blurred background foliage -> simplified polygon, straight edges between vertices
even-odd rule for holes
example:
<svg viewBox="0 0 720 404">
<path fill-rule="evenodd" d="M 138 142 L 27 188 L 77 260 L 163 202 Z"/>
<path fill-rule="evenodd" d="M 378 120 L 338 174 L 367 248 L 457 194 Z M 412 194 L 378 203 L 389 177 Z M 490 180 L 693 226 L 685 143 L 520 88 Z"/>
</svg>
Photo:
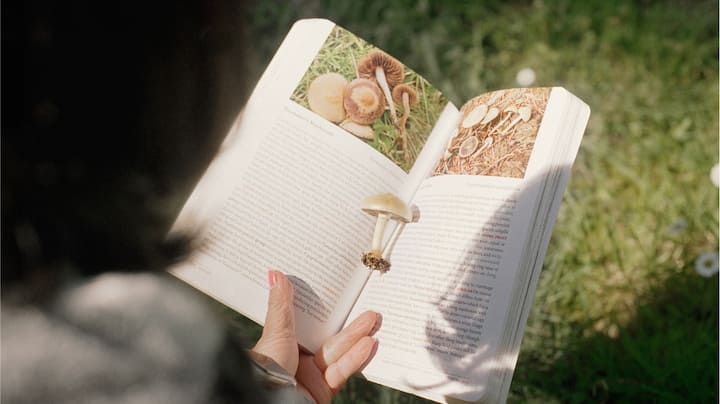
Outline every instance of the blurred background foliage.
<svg viewBox="0 0 720 404">
<path fill-rule="evenodd" d="M 265 0 L 252 3 L 246 21 L 250 34 L 248 67 L 257 78 L 293 22 L 298 18 L 323 17 L 335 22 L 395 56 L 429 80 L 457 105 L 484 91 L 519 86 L 514 80 L 519 69 L 530 68 L 536 73 L 535 86 L 564 86 L 588 103 L 593 111 L 555 227 L 526 330 L 510 394 L 511 402 L 717 402 L 718 387 L 718 276 L 702 277 L 695 270 L 695 261 L 702 253 L 718 251 L 718 188 L 710 181 L 710 170 L 718 161 L 718 4 L 713 1 L 631 1 L 609 0 L 581 1 L 395 1 Z M 335 402 L 413 402 L 422 400 L 354 378 Z"/>
</svg>

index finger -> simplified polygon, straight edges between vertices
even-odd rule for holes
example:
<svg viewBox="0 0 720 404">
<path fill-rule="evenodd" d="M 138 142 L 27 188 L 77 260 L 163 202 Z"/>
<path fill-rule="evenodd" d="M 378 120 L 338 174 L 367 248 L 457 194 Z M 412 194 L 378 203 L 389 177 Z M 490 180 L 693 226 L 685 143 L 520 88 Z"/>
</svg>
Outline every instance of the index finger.
<svg viewBox="0 0 720 404">
<path fill-rule="evenodd" d="M 320 370 L 324 372 L 330 365 L 334 363 L 344 354 L 357 342 L 363 337 L 372 335 L 380 326 L 382 319 L 381 314 L 371 311 L 366 311 L 359 316 L 349 325 L 334 336 L 327 340 L 315 355 L 315 361 Z"/>
</svg>

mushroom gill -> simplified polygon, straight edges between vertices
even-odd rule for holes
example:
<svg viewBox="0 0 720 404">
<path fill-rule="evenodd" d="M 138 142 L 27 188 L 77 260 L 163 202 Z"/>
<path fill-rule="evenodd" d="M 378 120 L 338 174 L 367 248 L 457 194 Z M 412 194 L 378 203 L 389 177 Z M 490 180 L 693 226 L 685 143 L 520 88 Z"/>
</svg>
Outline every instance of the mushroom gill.
<svg viewBox="0 0 720 404">
<path fill-rule="evenodd" d="M 379 50 L 373 50 L 366 55 L 360 62 L 358 66 L 358 72 L 361 78 L 370 78 L 376 80 L 383 92 L 390 109 L 391 116 L 393 124 L 397 124 L 397 115 L 393 103 L 390 89 L 402 81 L 404 77 L 404 70 L 403 66 L 398 60 L 387 54 Z"/>
</svg>

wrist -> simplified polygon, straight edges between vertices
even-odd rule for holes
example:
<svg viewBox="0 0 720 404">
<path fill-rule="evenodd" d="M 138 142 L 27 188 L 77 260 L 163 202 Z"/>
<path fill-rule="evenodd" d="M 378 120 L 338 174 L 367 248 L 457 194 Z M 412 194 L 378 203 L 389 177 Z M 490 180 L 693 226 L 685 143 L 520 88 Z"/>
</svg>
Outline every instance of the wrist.
<svg viewBox="0 0 720 404">
<path fill-rule="evenodd" d="M 264 388 L 270 403 L 293 403 L 302 404 L 315 403 L 310 394 L 299 386 L 295 378 L 289 372 L 270 357 L 254 350 L 247 350 L 247 354 L 251 362 L 254 377 L 257 383 Z"/>
<path fill-rule="evenodd" d="M 254 375 L 260 383 L 269 387 L 296 387 L 297 383 L 293 375 L 292 375 L 272 358 L 254 350 L 248 350 L 247 353 L 252 365 Z"/>
</svg>

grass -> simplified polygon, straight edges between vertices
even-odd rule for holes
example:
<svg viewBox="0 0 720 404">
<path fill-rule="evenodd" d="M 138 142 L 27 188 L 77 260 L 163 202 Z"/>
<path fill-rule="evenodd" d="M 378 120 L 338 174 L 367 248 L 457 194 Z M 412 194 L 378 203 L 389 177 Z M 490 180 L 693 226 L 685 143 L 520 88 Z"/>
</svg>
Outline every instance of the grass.
<svg viewBox="0 0 720 404">
<path fill-rule="evenodd" d="M 558 218 L 538 286 L 511 389 L 511 402 L 686 402 L 715 402 L 718 390 L 718 275 L 706 279 L 695 274 L 694 261 L 702 252 L 718 250 L 718 189 L 709 181 L 710 168 L 718 162 L 718 10 L 715 1 L 547 1 L 543 2 L 383 1 L 356 2 L 307 1 L 288 4 L 273 1 L 257 2 L 247 19 L 256 39 L 258 75 L 294 19 L 311 16 L 328 17 L 402 60 L 444 92 L 457 105 L 484 91 L 515 86 L 515 73 L 526 66 L 536 71 L 538 86 L 562 85 L 586 101 L 593 111 Z M 353 378 L 335 402 L 405 403 L 423 400 Z"/>
</svg>

